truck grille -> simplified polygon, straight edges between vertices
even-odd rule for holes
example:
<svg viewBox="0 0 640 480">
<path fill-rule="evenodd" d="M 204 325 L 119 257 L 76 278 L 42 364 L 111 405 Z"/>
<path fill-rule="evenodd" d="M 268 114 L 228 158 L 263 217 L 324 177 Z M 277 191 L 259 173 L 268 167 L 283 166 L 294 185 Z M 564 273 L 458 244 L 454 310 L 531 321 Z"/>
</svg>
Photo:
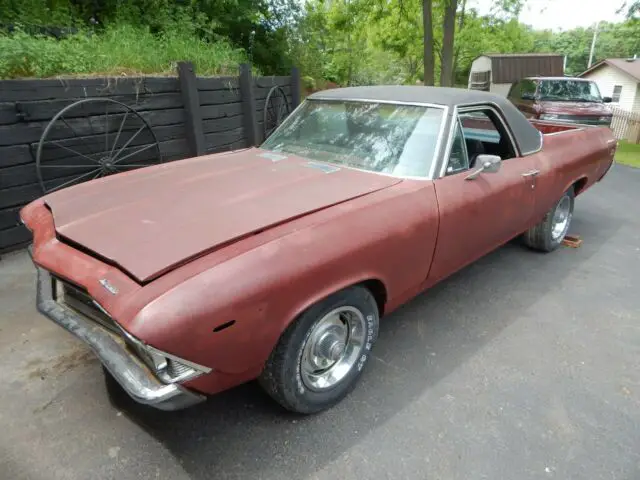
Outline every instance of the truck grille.
<svg viewBox="0 0 640 480">
<path fill-rule="evenodd" d="M 610 123 L 611 119 L 605 115 L 598 115 L 594 116 L 590 115 L 581 116 L 577 115 L 570 115 L 564 114 L 562 115 L 558 115 L 558 120 L 562 120 L 567 121 L 572 123 L 589 124 L 606 124 Z M 607 117 L 605 121 L 600 119 L 604 117 Z"/>
<path fill-rule="evenodd" d="M 84 316 L 96 322 L 107 329 L 118 334 L 122 334 L 114 321 L 93 299 L 86 290 L 58 277 L 52 276 L 53 291 L 53 295 L 57 303 L 71 309 Z"/>
</svg>

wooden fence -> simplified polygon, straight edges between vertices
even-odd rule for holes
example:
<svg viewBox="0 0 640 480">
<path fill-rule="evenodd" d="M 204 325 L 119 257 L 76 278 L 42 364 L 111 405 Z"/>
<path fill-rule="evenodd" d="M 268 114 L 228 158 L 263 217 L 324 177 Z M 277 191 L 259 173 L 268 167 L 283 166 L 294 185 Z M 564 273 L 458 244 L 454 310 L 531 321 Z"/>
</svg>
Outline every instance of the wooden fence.
<svg viewBox="0 0 640 480">
<path fill-rule="evenodd" d="M 241 65 L 238 77 L 197 77 L 192 63 L 180 62 L 176 77 L 163 77 L 27 80 L 0 80 L 0 252 L 20 248 L 30 241 L 30 234 L 18 221 L 18 211 L 27 203 L 43 195 L 43 191 L 38 181 L 35 159 L 38 143 L 48 123 L 63 108 L 78 100 L 93 97 L 108 97 L 131 106 L 148 122 L 157 138 L 163 162 L 256 145 L 262 141 L 264 103 L 272 86 L 280 86 L 285 93 L 293 110 L 300 100 L 300 78 L 296 68 L 290 76 L 252 77 L 250 65 Z"/>
<path fill-rule="evenodd" d="M 631 143 L 640 143 L 640 112 L 633 112 L 627 111 L 619 107 L 612 107 L 613 117 L 611 127 L 615 137 L 620 140 L 625 140 Z"/>
</svg>

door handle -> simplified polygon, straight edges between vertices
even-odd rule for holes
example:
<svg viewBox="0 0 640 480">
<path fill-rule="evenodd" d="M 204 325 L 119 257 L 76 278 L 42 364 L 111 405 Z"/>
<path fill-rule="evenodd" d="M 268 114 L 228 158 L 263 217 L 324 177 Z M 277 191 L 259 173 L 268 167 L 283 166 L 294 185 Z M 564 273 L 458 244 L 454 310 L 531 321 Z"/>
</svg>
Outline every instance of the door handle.
<svg viewBox="0 0 640 480">
<path fill-rule="evenodd" d="M 540 172 L 539 170 L 532 170 L 522 174 L 522 177 L 533 177 L 537 176 Z"/>
</svg>

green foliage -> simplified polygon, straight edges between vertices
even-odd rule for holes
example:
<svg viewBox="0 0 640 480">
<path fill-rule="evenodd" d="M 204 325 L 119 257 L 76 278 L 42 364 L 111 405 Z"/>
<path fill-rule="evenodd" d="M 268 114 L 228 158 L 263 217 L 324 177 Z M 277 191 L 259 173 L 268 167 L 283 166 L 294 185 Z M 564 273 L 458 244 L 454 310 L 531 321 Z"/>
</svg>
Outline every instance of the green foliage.
<svg viewBox="0 0 640 480">
<path fill-rule="evenodd" d="M 80 9 L 69 0 L 0 0 L 0 23 L 7 24 L 15 23 L 24 24 L 66 26 L 76 25 L 81 15 Z"/>
<path fill-rule="evenodd" d="M 224 42 L 206 42 L 191 34 L 188 26 L 179 22 L 160 35 L 154 35 L 146 28 L 127 25 L 108 27 L 99 35 L 84 32 L 76 34 L 62 40 L 28 35 L 20 31 L 12 35 L 0 35 L 0 78 L 39 77 L 43 78 L 61 75 L 124 75 L 147 74 L 174 74 L 177 61 L 188 59 L 193 62 L 201 75 L 236 75 L 238 63 L 246 59 L 243 53 Z"/>
<path fill-rule="evenodd" d="M 555 33 L 548 31 L 533 31 L 535 51 L 546 51 L 564 54 L 567 58 L 567 74 L 577 74 L 586 70 L 588 66 L 589 53 L 594 31 L 593 28 L 577 28 L 572 30 Z M 594 61 L 598 61 L 607 58 L 625 58 L 640 52 L 640 23 L 636 20 L 628 20 L 621 23 L 610 23 L 604 22 L 600 23 L 595 50 Z"/>
<path fill-rule="evenodd" d="M 143 32 L 139 46 L 131 45 L 133 50 L 159 44 L 148 35 L 170 40 L 171 52 L 183 52 L 186 56 L 182 59 L 209 63 L 218 61 L 215 55 L 211 61 L 207 61 L 206 56 L 198 57 L 203 49 L 212 48 L 222 51 L 220 45 L 231 46 L 225 50 L 243 50 L 247 59 L 252 61 L 263 73 L 274 74 L 289 71 L 293 63 L 289 54 L 290 46 L 291 26 L 295 24 L 299 8 L 297 0 L 0 0 L 0 25 L 20 24 L 23 33 L 35 34 L 44 27 L 63 27 L 72 26 L 94 33 L 93 41 L 103 42 L 101 37 L 115 30 L 131 27 Z M 36 37 L 49 52 L 63 52 L 74 40 L 57 49 L 42 37 Z M 149 63 L 155 63 L 171 55 L 158 52 Z M 20 51 L 20 45 L 10 45 L 13 52 Z M 59 58 L 56 63 L 67 63 L 65 59 Z M 3 42 L 8 45 L 10 39 L 4 38 Z M 34 45 L 24 45 L 25 51 Z"/>
<path fill-rule="evenodd" d="M 308 78 L 305 84 L 318 86 L 327 81 L 343 85 L 398 83 L 413 84 L 423 79 L 423 49 L 422 0 L 307 0 L 303 7 L 301 0 L 0 0 L 0 24 L 5 26 L 5 34 L 0 34 L 0 74 L 4 77 L 115 73 L 170 73 L 177 60 L 194 60 L 200 73 L 234 72 L 238 61 L 249 60 L 264 74 L 285 74 L 295 63 Z M 517 20 L 526 0 L 496 0 L 489 14 L 481 16 L 472 6 L 471 0 L 432 0 L 435 76 L 439 77 L 442 49 L 444 5 L 450 1 L 458 1 L 454 50 L 454 83 L 465 85 L 473 58 L 488 52 L 555 52 L 567 55 L 567 72 L 574 74 L 586 70 L 593 30 L 582 28 L 562 32 L 536 31 Z M 640 52 L 640 22 L 637 18 L 639 0 L 630 0 L 622 7 L 629 17 L 624 23 L 601 23 L 594 60 L 610 57 L 626 57 Z M 80 32 L 61 40 L 36 35 L 42 27 L 72 27 Z M 18 32 L 6 33 L 6 25 L 20 25 Z"/>
<path fill-rule="evenodd" d="M 616 162 L 638 168 L 640 168 L 640 144 L 634 144 L 624 141 L 620 141 L 618 144 L 618 148 L 615 157 Z"/>
</svg>

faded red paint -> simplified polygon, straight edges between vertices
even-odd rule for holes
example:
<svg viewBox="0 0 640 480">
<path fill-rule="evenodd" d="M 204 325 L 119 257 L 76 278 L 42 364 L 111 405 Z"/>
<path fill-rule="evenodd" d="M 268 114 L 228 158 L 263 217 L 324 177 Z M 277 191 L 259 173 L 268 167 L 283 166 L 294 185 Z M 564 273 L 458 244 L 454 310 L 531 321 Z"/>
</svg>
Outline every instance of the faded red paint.
<svg viewBox="0 0 640 480">
<path fill-rule="evenodd" d="M 211 373 L 185 384 L 209 395 L 255 378 L 285 328 L 307 307 L 343 287 L 375 278 L 386 287 L 385 314 L 427 288 L 539 222 L 566 189 L 576 182 L 586 181 L 585 189 L 601 178 L 611 164 L 616 144 L 608 128 L 595 128 L 545 136 L 541 153 L 504 161 L 500 173 L 481 175 L 474 181 L 465 181 L 461 174 L 434 180 L 406 180 L 344 169 L 326 175 L 303 165 L 296 158 L 275 162 L 259 156 L 259 149 L 187 160 L 111 177 L 52 194 L 30 204 L 20 214 L 34 233 L 34 262 L 85 288 L 128 332 L 157 348 L 214 369 Z M 52 208 L 59 232 L 121 265 L 122 269 L 58 240 L 48 205 Z M 108 293 L 97 281 L 104 277 L 119 290 L 118 296 Z M 233 326 L 214 334 L 214 327 L 235 319 Z M 521 177 L 532 168 L 540 170 L 539 177 Z M 556 128 L 535 124 L 543 132 Z"/>
<path fill-rule="evenodd" d="M 541 115 L 547 114 L 562 115 L 568 115 L 574 117 L 583 117 L 590 118 L 605 117 L 612 118 L 612 111 L 605 103 L 585 102 L 551 101 L 530 100 L 518 98 L 510 98 L 516 107 L 528 117 L 534 119 L 539 119 Z"/>
<path fill-rule="evenodd" d="M 286 162 L 273 162 L 252 150 L 217 156 L 203 156 L 149 170 L 138 170 L 119 177 L 107 177 L 102 181 L 83 184 L 73 189 L 63 189 L 48 196 L 45 201 L 52 211 L 58 235 L 95 253 L 119 267 L 140 282 L 146 282 L 190 258 L 286 221 L 398 183 L 399 179 L 343 169 L 328 175 L 318 168 L 310 167 L 308 161 L 290 156 Z"/>
</svg>

